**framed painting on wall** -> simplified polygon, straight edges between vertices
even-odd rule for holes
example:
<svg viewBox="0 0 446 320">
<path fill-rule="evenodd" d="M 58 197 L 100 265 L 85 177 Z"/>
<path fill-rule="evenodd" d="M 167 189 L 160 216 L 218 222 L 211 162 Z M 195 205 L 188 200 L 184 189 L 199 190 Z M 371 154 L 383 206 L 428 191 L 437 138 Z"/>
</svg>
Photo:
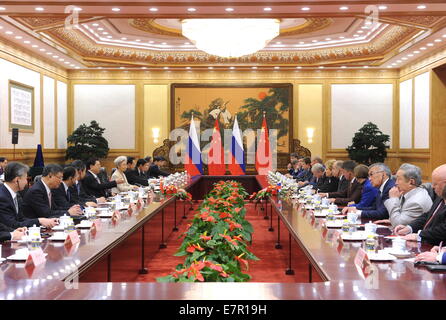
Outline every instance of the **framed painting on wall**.
<svg viewBox="0 0 446 320">
<path fill-rule="evenodd" d="M 277 161 L 278 168 L 282 166 L 281 159 L 288 156 L 293 139 L 292 135 L 293 131 L 292 125 L 293 85 L 288 83 L 230 84 L 197 84 L 171 84 L 171 129 L 182 128 L 188 131 L 192 114 L 194 115 L 194 119 L 199 125 L 200 132 L 214 128 L 215 119 L 219 119 L 220 129 L 232 129 L 236 115 L 241 130 L 251 129 L 255 131 L 261 129 L 264 112 L 266 117 L 268 129 L 277 129 Z M 208 142 L 201 142 L 203 146 Z"/>
<path fill-rule="evenodd" d="M 21 132 L 27 132 L 34 133 L 34 115 L 35 111 L 34 100 L 34 87 L 29 86 L 10 80 L 9 81 L 9 129 L 11 132 L 12 128 L 19 128 Z"/>
</svg>

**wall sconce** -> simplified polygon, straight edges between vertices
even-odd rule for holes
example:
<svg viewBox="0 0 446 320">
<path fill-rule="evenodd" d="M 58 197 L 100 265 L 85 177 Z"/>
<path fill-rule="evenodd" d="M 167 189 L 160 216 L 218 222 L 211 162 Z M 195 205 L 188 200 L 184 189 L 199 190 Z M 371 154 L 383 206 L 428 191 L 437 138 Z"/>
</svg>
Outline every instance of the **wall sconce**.
<svg viewBox="0 0 446 320">
<path fill-rule="evenodd" d="M 159 141 L 158 139 L 160 135 L 160 128 L 155 127 L 153 128 L 152 129 L 153 141 L 154 143 L 158 143 Z"/>
<path fill-rule="evenodd" d="M 310 145 L 313 141 L 313 138 L 315 129 L 313 128 L 308 128 L 306 129 L 307 133 L 307 138 L 308 138 L 307 140 Z"/>
</svg>

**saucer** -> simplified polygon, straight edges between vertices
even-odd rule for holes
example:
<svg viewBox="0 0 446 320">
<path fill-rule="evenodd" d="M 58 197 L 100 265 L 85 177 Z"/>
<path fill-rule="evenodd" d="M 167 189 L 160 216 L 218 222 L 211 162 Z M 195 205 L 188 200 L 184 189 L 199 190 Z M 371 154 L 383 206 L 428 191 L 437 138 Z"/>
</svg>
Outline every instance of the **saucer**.
<svg viewBox="0 0 446 320">
<path fill-rule="evenodd" d="M 114 215 L 113 214 L 112 212 L 106 212 L 102 213 L 98 215 L 97 216 L 97 217 L 102 218 L 110 218 Z"/>
<path fill-rule="evenodd" d="M 54 231 L 64 231 L 64 227 L 60 225 L 58 225 L 54 227 L 51 229 Z"/>
<path fill-rule="evenodd" d="M 367 254 L 370 260 L 373 261 L 393 261 L 397 259 L 396 257 L 390 254 L 389 254 L 382 250 L 381 250 L 377 252 L 379 253 L 369 253 Z"/>
<path fill-rule="evenodd" d="M 76 225 L 76 228 L 83 229 L 89 229 L 91 228 L 93 224 L 92 222 L 87 222 L 89 223 L 83 223 L 83 224 L 81 223 Z"/>
<path fill-rule="evenodd" d="M 67 237 L 67 234 L 62 235 L 64 236 L 57 236 L 57 237 L 54 235 L 48 238 L 48 240 L 53 241 L 65 241 Z"/>
<path fill-rule="evenodd" d="M 350 235 L 349 233 L 342 233 L 341 237 L 342 237 L 343 240 L 350 241 L 361 241 L 367 239 L 367 233 L 360 231 L 359 232 L 355 232 Z"/>
<path fill-rule="evenodd" d="M 340 220 L 336 220 L 338 221 L 327 221 L 325 225 L 326 225 L 327 228 L 342 228 L 343 222 Z"/>
<path fill-rule="evenodd" d="M 385 250 L 387 253 L 392 255 L 398 258 L 406 258 L 411 256 L 412 254 L 412 252 L 405 250 L 407 251 L 394 251 L 394 249 L 392 248 L 386 248 Z"/>
</svg>

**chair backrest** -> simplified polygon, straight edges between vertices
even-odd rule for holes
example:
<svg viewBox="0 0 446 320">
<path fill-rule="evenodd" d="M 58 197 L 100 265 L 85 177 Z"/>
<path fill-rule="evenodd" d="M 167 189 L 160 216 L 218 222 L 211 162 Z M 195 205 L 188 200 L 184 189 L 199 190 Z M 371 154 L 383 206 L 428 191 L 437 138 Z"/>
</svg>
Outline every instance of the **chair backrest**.
<svg viewBox="0 0 446 320">
<path fill-rule="evenodd" d="M 435 200 L 437 196 L 432 187 L 432 184 L 430 183 L 424 183 L 420 186 L 425 189 L 426 189 L 426 190 L 431 198 L 433 202 L 434 200 L 435 202 Z"/>
</svg>

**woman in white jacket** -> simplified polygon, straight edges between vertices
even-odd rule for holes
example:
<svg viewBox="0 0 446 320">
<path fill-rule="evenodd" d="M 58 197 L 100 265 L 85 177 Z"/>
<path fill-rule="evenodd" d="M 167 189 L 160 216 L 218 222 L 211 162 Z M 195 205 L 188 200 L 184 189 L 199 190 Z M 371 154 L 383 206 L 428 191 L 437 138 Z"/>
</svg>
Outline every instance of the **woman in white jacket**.
<svg viewBox="0 0 446 320">
<path fill-rule="evenodd" d="M 124 172 L 126 171 L 127 167 L 127 157 L 125 156 L 118 156 L 114 161 L 114 163 L 117 169 L 116 169 L 112 175 L 111 180 L 116 180 L 120 178 L 124 180 L 124 183 L 116 185 L 118 186 L 114 188 L 113 187 L 112 192 L 116 194 L 122 192 L 126 192 L 131 190 L 138 189 L 138 187 L 133 185 L 130 185 L 127 180 L 126 176 Z"/>
</svg>

